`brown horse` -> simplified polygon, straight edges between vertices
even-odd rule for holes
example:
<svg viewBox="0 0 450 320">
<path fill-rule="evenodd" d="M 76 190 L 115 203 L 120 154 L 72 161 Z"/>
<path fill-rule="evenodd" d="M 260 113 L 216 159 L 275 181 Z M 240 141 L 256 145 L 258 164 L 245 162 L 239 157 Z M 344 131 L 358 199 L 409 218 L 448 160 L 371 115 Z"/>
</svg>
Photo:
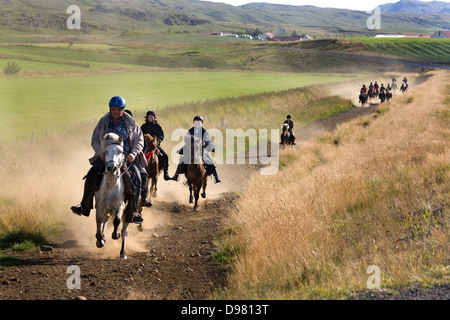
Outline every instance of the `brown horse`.
<svg viewBox="0 0 450 320">
<path fill-rule="evenodd" d="M 147 147 L 145 151 L 145 155 L 148 162 L 148 164 L 145 169 L 149 177 L 149 186 L 150 184 L 149 192 L 149 202 L 152 203 L 152 197 L 157 197 L 158 187 L 157 189 L 158 178 L 161 172 L 159 166 L 159 160 L 157 154 L 159 151 L 157 147 L 158 145 L 157 137 L 149 135 L 150 134 L 145 134 L 144 137 L 146 141 Z M 151 186 L 150 183 L 151 181 Z"/>
<path fill-rule="evenodd" d="M 288 146 L 293 144 L 291 139 L 290 138 L 291 133 L 290 133 L 289 129 L 289 125 L 286 123 L 282 126 L 283 130 L 281 140 L 281 144 L 285 146 Z"/>
<path fill-rule="evenodd" d="M 207 173 L 204 164 L 202 155 L 203 151 L 202 140 L 191 136 L 191 147 L 190 162 L 187 166 L 185 175 L 189 188 L 190 194 L 189 203 L 194 203 L 194 199 L 195 197 L 194 211 L 198 211 L 198 203 L 200 191 L 203 187 L 202 198 L 206 198 L 207 177 Z"/>
</svg>

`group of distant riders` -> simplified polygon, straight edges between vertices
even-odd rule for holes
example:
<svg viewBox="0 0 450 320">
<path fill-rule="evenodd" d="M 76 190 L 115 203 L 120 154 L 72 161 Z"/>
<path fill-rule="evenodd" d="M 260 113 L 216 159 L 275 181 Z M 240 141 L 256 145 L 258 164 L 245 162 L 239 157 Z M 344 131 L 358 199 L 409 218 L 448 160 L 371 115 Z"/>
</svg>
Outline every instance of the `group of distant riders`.
<svg viewBox="0 0 450 320">
<path fill-rule="evenodd" d="M 392 99 L 392 92 L 398 91 L 397 81 L 395 77 L 392 80 L 392 84 L 388 84 L 386 88 L 382 82 L 381 87 L 376 80 L 373 85 L 372 81 L 367 89 L 365 83 L 360 90 L 359 101 L 362 105 L 366 104 L 370 99 L 380 99 L 381 103 L 383 103 Z M 401 84 L 400 91 L 404 92 L 409 89 L 408 78 L 404 77 Z"/>
</svg>

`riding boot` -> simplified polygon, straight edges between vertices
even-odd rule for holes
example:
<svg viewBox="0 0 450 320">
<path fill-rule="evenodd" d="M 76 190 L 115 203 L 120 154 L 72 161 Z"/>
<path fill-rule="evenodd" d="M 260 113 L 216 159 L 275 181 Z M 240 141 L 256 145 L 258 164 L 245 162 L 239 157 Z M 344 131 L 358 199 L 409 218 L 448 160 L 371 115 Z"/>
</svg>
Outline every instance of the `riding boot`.
<svg viewBox="0 0 450 320">
<path fill-rule="evenodd" d="M 138 204 L 136 201 L 136 194 L 141 192 L 139 185 L 138 188 L 140 189 L 135 188 L 132 179 L 130 171 L 127 171 L 124 176 L 125 195 L 125 199 L 127 203 L 125 214 L 127 222 L 132 223 L 142 223 L 144 218 L 139 214 L 138 209 Z M 139 194 L 137 198 L 139 199 Z"/>
<path fill-rule="evenodd" d="M 160 149 L 160 150 L 162 157 L 161 156 L 162 162 L 162 167 L 164 171 L 164 180 L 167 181 L 171 179 L 168 173 L 169 167 L 169 161 L 167 153 L 162 149 Z"/>
<path fill-rule="evenodd" d="M 215 165 L 212 165 L 212 168 L 211 168 L 213 176 L 214 176 L 215 182 L 216 184 L 222 182 L 222 181 L 219 177 L 217 171 L 217 167 L 216 169 Z"/>
<path fill-rule="evenodd" d="M 186 165 L 182 162 L 178 164 L 176 171 L 174 176 L 168 179 L 171 180 L 178 181 L 179 175 L 185 173 L 186 167 Z"/>
<path fill-rule="evenodd" d="M 99 188 L 103 175 L 101 174 L 105 169 L 103 161 L 97 161 L 92 167 L 84 178 L 85 182 L 84 188 L 84 192 L 81 203 L 78 205 L 71 207 L 71 211 L 76 215 L 89 217 L 90 212 L 93 208 L 93 204 L 95 193 Z"/>
</svg>

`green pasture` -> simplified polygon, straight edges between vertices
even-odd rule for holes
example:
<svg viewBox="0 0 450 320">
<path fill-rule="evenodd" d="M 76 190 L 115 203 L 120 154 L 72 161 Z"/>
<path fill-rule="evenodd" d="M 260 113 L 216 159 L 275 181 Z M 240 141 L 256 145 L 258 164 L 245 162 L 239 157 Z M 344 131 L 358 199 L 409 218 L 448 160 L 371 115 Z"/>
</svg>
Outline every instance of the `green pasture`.
<svg viewBox="0 0 450 320">
<path fill-rule="evenodd" d="M 186 71 L 185 71 L 136 72 L 105 73 L 82 75 L 42 77 L 8 77 L 4 76 L 0 78 L 0 95 L 2 99 L 0 110 L 3 116 L 3 124 L 0 128 L 0 140 L 5 141 L 29 139 L 34 131 L 35 138 L 44 135 L 46 131 L 63 130 L 64 126 L 78 125 L 82 122 L 97 120 L 107 112 L 109 99 L 116 95 L 123 95 L 127 101 L 129 109 L 135 111 L 152 109 L 159 110 L 168 106 L 178 105 L 181 109 L 185 103 L 248 95 L 271 91 L 277 91 L 323 83 L 343 81 L 357 77 L 353 75 L 317 74 L 275 73 Z"/>
<path fill-rule="evenodd" d="M 401 57 L 412 58 L 436 62 L 443 62 L 450 63 L 450 39 L 413 38 L 352 38 L 352 41 L 363 44 L 368 47 L 368 50 L 380 53 L 389 54 Z"/>
</svg>

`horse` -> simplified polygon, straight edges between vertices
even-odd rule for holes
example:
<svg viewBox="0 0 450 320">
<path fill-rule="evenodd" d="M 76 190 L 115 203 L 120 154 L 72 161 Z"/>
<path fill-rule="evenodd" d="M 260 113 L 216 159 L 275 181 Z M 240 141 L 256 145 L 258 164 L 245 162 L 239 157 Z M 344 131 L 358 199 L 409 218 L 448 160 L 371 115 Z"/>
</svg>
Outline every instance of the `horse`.
<svg viewBox="0 0 450 320">
<path fill-rule="evenodd" d="M 359 99 L 359 101 L 364 108 L 365 104 L 367 104 L 368 100 L 368 95 L 366 94 L 362 91 L 360 94 Z"/>
<path fill-rule="evenodd" d="M 157 137 L 149 135 L 150 134 L 145 134 L 144 137 L 146 141 L 147 147 L 145 154 L 148 164 L 145 169 L 149 177 L 149 185 L 151 183 L 149 190 L 150 203 L 153 204 L 152 197 L 157 197 L 157 193 L 158 189 L 157 186 L 158 182 L 158 178 L 161 172 L 159 163 L 159 159 L 157 155 L 159 151 L 157 147 L 158 145 Z"/>
<path fill-rule="evenodd" d="M 282 133 L 281 140 L 281 144 L 285 146 L 293 144 L 291 139 L 290 138 L 291 133 L 290 133 L 289 129 L 290 129 L 289 125 L 286 123 L 284 123 L 282 127 L 283 132 Z"/>
<path fill-rule="evenodd" d="M 403 81 L 400 89 L 400 90 L 402 93 L 408 90 L 409 88 L 408 84 L 404 82 Z"/>
<path fill-rule="evenodd" d="M 379 98 L 382 104 L 383 103 L 384 103 L 386 99 L 386 95 L 385 91 L 381 91 L 379 94 Z"/>
<path fill-rule="evenodd" d="M 95 195 L 97 231 L 96 236 L 97 240 L 96 244 L 98 248 L 104 247 L 106 240 L 104 233 L 105 227 L 108 221 L 113 217 L 114 230 L 112 234 L 112 239 L 117 240 L 122 236 L 122 245 L 120 253 L 120 257 L 125 260 L 127 259 L 125 249 L 129 223 L 123 219 L 125 206 L 125 190 L 123 176 L 121 172 L 125 159 L 123 151 L 123 137 L 113 133 L 107 133 L 102 140 L 102 148 L 105 154 L 105 163 L 106 169 L 99 188 Z M 117 232 L 121 222 L 123 223 L 122 227 L 121 234 Z"/>
<path fill-rule="evenodd" d="M 392 85 L 391 85 L 393 93 L 394 92 L 399 89 L 398 88 L 396 81 L 392 81 Z"/>
<path fill-rule="evenodd" d="M 368 97 L 369 100 L 376 99 L 378 98 L 378 90 L 372 89 L 370 90 L 369 88 Z"/>
<path fill-rule="evenodd" d="M 391 91 L 387 90 L 386 93 L 386 99 L 388 103 L 392 98 L 393 96 Z"/>
<path fill-rule="evenodd" d="M 191 136 L 191 145 L 190 162 L 187 166 L 185 175 L 189 188 L 190 193 L 189 202 L 190 204 L 194 203 L 194 211 L 198 212 L 198 202 L 199 198 L 200 190 L 203 189 L 202 198 L 206 198 L 207 176 L 207 172 L 203 160 L 203 148 L 202 144 L 203 142 L 200 138 Z M 193 202 L 195 197 L 195 203 Z"/>
</svg>

